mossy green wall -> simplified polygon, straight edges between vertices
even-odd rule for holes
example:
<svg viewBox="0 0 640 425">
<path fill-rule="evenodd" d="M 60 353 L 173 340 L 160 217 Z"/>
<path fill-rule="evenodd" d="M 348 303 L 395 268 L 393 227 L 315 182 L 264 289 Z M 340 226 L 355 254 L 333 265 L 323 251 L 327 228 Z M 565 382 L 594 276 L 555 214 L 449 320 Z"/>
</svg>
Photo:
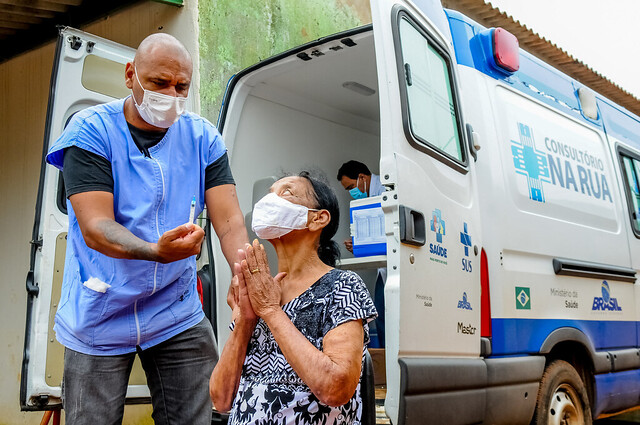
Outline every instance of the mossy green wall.
<svg viewBox="0 0 640 425">
<path fill-rule="evenodd" d="M 211 121 L 216 122 L 227 82 L 233 74 L 263 59 L 321 37 L 366 24 L 371 22 L 368 0 L 199 0 L 200 88 L 201 113 Z"/>
</svg>

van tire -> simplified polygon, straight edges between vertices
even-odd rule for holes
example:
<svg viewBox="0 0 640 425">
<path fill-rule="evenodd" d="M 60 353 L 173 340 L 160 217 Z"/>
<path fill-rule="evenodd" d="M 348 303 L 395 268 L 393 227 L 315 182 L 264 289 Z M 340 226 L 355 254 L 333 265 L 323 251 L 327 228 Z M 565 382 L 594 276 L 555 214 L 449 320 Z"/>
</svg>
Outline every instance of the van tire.
<svg viewBox="0 0 640 425">
<path fill-rule="evenodd" d="M 587 392 L 584 383 L 573 366 L 564 360 L 553 360 L 546 368 L 541 381 L 537 399 L 535 413 L 532 424 L 537 425 L 550 425 L 561 424 L 572 425 L 576 424 L 583 425 L 592 425 L 592 416 Z"/>
</svg>

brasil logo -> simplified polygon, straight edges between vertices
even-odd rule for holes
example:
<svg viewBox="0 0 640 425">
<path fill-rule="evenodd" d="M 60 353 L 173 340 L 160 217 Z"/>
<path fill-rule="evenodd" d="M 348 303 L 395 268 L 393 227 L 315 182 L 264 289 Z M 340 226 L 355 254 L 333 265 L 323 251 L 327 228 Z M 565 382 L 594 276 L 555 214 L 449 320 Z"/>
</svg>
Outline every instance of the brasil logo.
<svg viewBox="0 0 640 425">
<path fill-rule="evenodd" d="M 462 300 L 459 300 L 458 303 L 457 308 L 459 309 L 472 310 L 472 308 L 470 302 L 468 301 L 466 292 L 463 292 Z"/>
<path fill-rule="evenodd" d="M 609 285 L 607 281 L 603 281 L 601 288 L 601 293 L 602 297 L 594 297 L 592 309 L 594 311 L 622 311 L 622 308 L 618 304 L 617 298 L 612 298 L 610 295 L 610 290 Z"/>
</svg>

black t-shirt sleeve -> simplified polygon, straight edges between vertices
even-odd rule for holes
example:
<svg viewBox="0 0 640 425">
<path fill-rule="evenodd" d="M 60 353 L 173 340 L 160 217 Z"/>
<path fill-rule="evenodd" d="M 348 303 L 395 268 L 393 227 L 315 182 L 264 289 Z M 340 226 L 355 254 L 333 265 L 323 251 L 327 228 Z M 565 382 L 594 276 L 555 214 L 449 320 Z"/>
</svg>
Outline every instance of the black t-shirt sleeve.
<svg viewBox="0 0 640 425">
<path fill-rule="evenodd" d="M 75 146 L 64 149 L 63 176 L 67 198 L 74 194 L 92 191 L 103 191 L 113 193 L 114 183 L 110 161 L 101 156 Z"/>
<path fill-rule="evenodd" d="M 207 166 L 205 174 L 205 191 L 213 187 L 225 184 L 235 184 L 229 164 L 227 152 L 225 152 L 222 156 L 212 163 Z"/>
</svg>

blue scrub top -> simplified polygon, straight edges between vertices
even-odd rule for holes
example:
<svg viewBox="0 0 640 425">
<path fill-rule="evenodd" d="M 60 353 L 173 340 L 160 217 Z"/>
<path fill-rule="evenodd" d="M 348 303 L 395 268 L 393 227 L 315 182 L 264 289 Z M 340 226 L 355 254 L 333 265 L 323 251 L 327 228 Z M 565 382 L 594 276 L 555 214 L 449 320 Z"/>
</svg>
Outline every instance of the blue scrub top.
<svg viewBox="0 0 640 425">
<path fill-rule="evenodd" d="M 62 290 L 54 327 L 58 341 L 72 350 L 91 355 L 115 355 L 134 352 L 137 346 L 146 349 L 162 342 L 200 322 L 205 317 L 196 290 L 196 256 L 166 264 L 148 261 L 111 258 L 86 246 L 71 204 L 67 199 L 69 223 L 67 248 Z M 227 151 L 218 130 L 204 118 L 188 112 L 169 128 L 163 139 L 149 150 L 150 158 L 143 155 L 133 141 L 123 113 L 125 98 L 79 111 L 72 119 L 60 137 L 50 148 L 46 158 L 48 163 L 62 170 L 65 147 L 76 146 L 110 160 L 114 182 L 114 219 L 142 240 L 155 243 L 163 233 L 188 222 L 193 195 L 196 200 L 196 216 L 202 212 L 204 203 L 205 169 Z"/>
</svg>

